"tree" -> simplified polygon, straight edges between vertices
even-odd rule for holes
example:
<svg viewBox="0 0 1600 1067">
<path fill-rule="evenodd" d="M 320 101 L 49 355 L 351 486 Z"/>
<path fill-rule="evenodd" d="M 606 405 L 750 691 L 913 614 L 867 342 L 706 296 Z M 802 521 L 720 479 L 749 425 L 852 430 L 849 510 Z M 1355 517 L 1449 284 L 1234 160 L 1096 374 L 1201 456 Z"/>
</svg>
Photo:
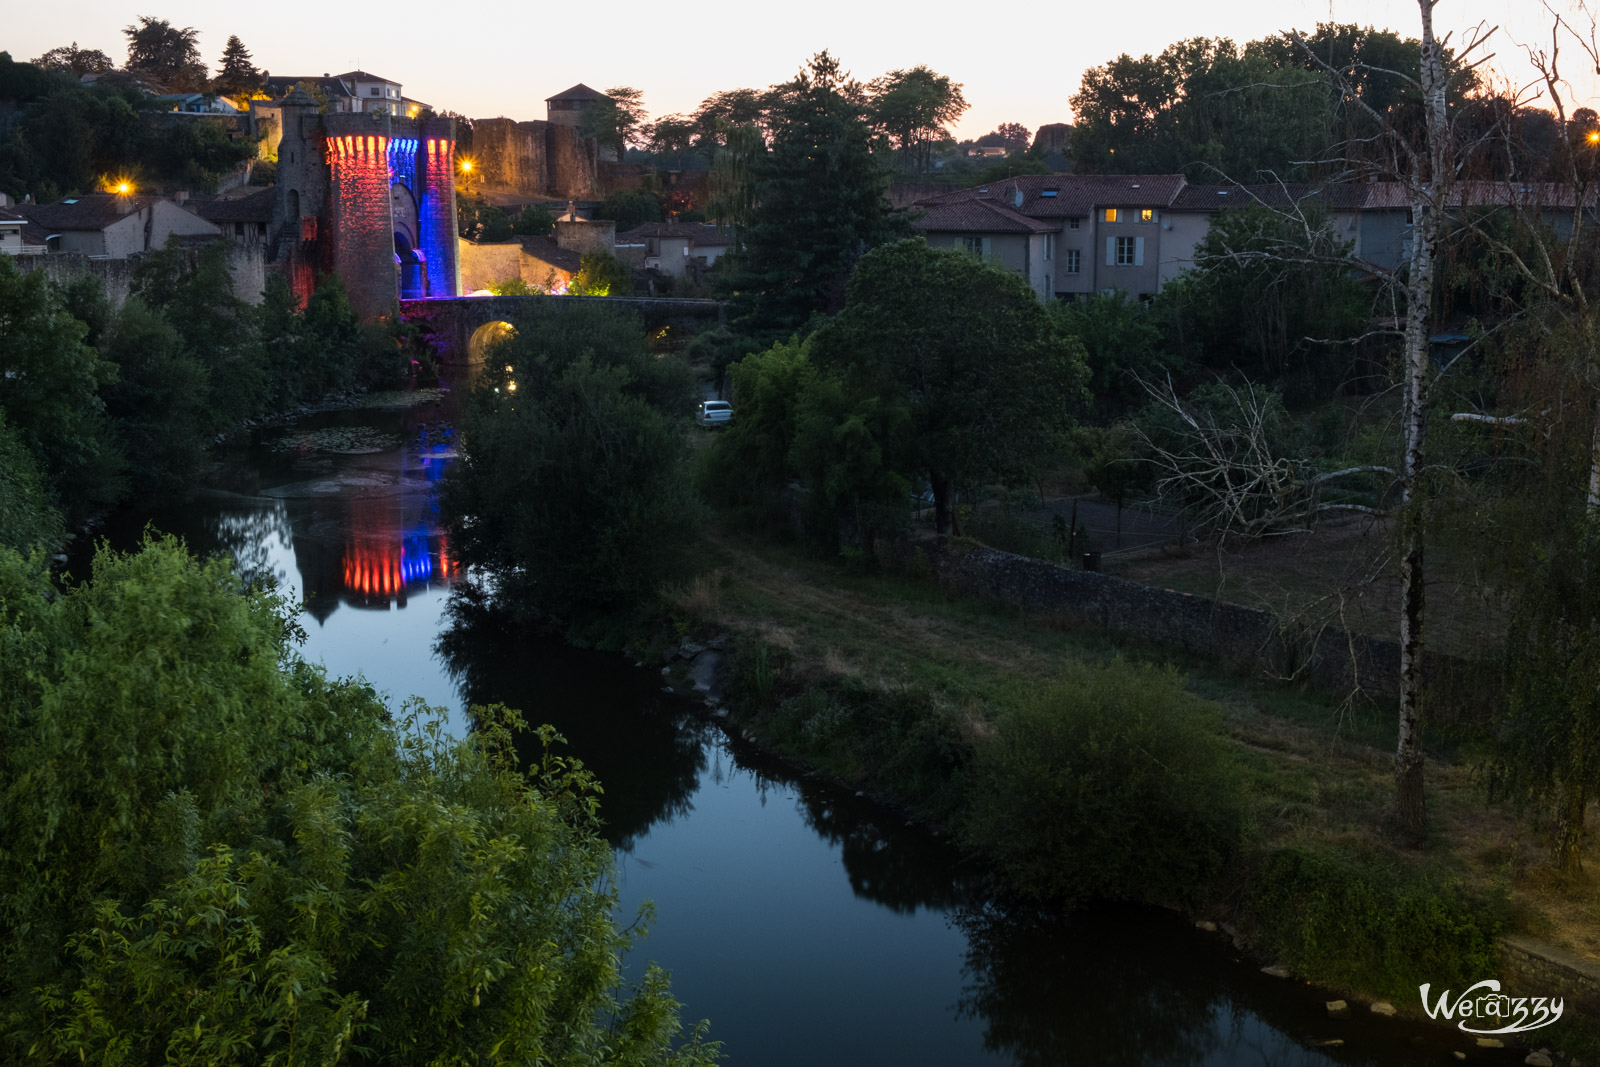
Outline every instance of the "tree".
<svg viewBox="0 0 1600 1067">
<path fill-rule="evenodd" d="M 645 128 L 646 147 L 659 156 L 670 156 L 677 165 L 681 166 L 683 155 L 690 151 L 695 143 L 697 128 L 695 120 L 690 117 L 681 115 L 668 115 L 656 120 Z"/>
<path fill-rule="evenodd" d="M 452 544 L 469 565 L 486 569 L 506 606 L 567 624 L 629 610 L 652 597 L 662 582 L 685 573 L 698 512 L 688 480 L 685 428 L 692 388 L 687 368 L 677 361 L 656 360 L 647 352 L 642 325 L 632 315 L 577 301 L 544 301 L 518 318 L 515 334 L 495 347 L 471 397 L 464 425 L 466 455 L 447 477 L 443 502 L 451 523 Z"/>
<path fill-rule="evenodd" d="M 960 251 L 931 248 L 915 237 L 868 252 L 850 279 L 844 311 L 816 332 L 811 350 L 820 368 L 839 374 L 855 395 L 891 399 L 909 407 L 907 462 L 932 485 L 938 532 L 952 532 L 954 487 L 1025 476 L 1066 430 L 1070 411 L 1085 399 L 1086 370 L 1081 345 L 1058 334 L 1031 289 L 1016 274 L 986 265 Z"/>
<path fill-rule="evenodd" d="M 572 278 L 568 286 L 568 294 L 582 296 L 627 296 L 632 294 L 634 282 L 633 270 L 627 263 L 612 254 L 604 252 L 587 252 L 580 257 L 580 269 Z"/>
<path fill-rule="evenodd" d="M 200 56 L 198 45 L 199 31 L 192 27 L 178 29 L 165 20 L 139 15 L 138 24 L 125 27 L 123 31 L 128 40 L 126 69 L 131 72 L 147 75 L 171 92 L 196 92 L 206 89 L 207 69 Z"/>
<path fill-rule="evenodd" d="M 61 515 L 54 507 L 52 497 L 33 457 L 16 433 L 6 424 L 4 413 L 0 410 L 0 549 L 11 548 L 27 554 L 40 547 L 47 552 L 55 552 L 65 539 L 66 533 Z"/>
<path fill-rule="evenodd" d="M 1435 0 L 1418 0 L 1421 31 L 1418 78 L 1408 79 L 1419 100 L 1418 121 L 1401 125 L 1360 97 L 1350 68 L 1334 68 L 1302 42 L 1303 54 L 1339 84 L 1342 95 L 1360 109 L 1378 132 L 1376 144 L 1362 149 L 1376 166 L 1404 186 L 1413 222 L 1402 277 L 1394 280 L 1403 300 L 1402 361 L 1402 443 L 1398 482 L 1401 509 L 1398 525 L 1401 594 L 1398 735 L 1395 763 L 1395 819 L 1400 832 L 1419 842 L 1427 825 L 1424 785 L 1423 632 L 1425 617 L 1425 508 L 1428 501 L 1428 426 L 1436 382 L 1429 339 L 1445 220 L 1456 205 L 1453 194 L 1470 148 L 1457 139 L 1449 103 L 1452 87 L 1476 78 L 1472 68 L 1489 57 L 1472 58 L 1485 44 L 1492 30 L 1474 32 L 1451 62 L 1433 27 Z"/>
<path fill-rule="evenodd" d="M 717 93 L 705 99 L 690 118 L 696 129 L 696 149 L 709 160 L 715 161 L 721 149 L 728 146 L 728 138 L 731 131 L 749 128 L 764 130 L 767 124 L 769 100 L 766 93 L 750 89 L 737 89 Z"/>
<path fill-rule="evenodd" d="M 101 349 L 103 356 L 118 365 L 118 379 L 103 390 L 107 414 L 114 424 L 128 462 L 129 480 L 134 491 L 147 499 L 172 499 L 191 484 L 220 425 L 211 406 L 211 380 L 207 369 L 191 354 L 177 330 L 136 296 L 131 296 L 119 311 Z"/>
<path fill-rule="evenodd" d="M 103 52 L 96 49 L 79 49 L 75 41 L 69 45 L 53 48 L 33 60 L 34 65 L 46 70 L 70 74 L 77 77 L 87 74 L 106 74 L 115 69 L 114 61 Z"/>
<path fill-rule="evenodd" d="M 661 199 L 653 191 L 641 189 L 616 189 L 606 195 L 598 210 L 598 217 L 615 220 L 617 233 L 625 232 L 647 223 L 662 221 Z"/>
<path fill-rule="evenodd" d="M 218 75 L 211 85 L 215 91 L 226 96 L 248 98 L 260 90 L 263 84 L 263 76 L 257 67 L 253 64 L 251 54 L 236 35 L 230 35 L 221 57 Z"/>
<path fill-rule="evenodd" d="M 734 311 L 746 329 L 773 337 L 786 335 L 805 324 L 815 312 L 836 309 L 842 302 L 846 278 L 864 250 L 897 234 L 886 198 L 887 174 L 871 150 L 871 131 L 864 117 L 863 90 L 826 50 L 813 58 L 794 80 L 775 88 L 770 98 L 771 151 L 748 154 L 750 203 L 730 270 L 724 271 L 718 285 L 732 295 Z"/>
<path fill-rule="evenodd" d="M 1180 367 L 1181 361 L 1169 353 L 1166 338 L 1149 309 L 1120 292 L 1092 295 L 1088 300 L 1059 303 L 1049 309 L 1061 333 L 1074 338 L 1082 345 L 1090 375 L 1088 386 L 1097 413 L 1108 417 L 1121 415 L 1141 405 L 1147 399 L 1141 381 L 1153 381 Z"/>
<path fill-rule="evenodd" d="M 620 959 L 632 938 L 615 924 L 610 847 L 597 832 L 596 784 L 552 749 L 560 740 L 548 727 L 537 732 L 545 754 L 527 769 L 517 767 L 512 735 L 521 717 L 502 708 L 477 709 L 478 730 L 458 741 L 443 734 L 443 709 L 389 708 L 362 679 L 333 681 L 293 649 L 294 607 L 267 590 L 247 591 L 226 560 L 198 563 L 170 538 L 124 556 L 102 548 L 89 581 L 58 588 L 42 564 L 0 550 L 0 773 L 0 819 L 8 843 L 0 858 L 0 1055 L 12 1062 L 385 1062 L 411 1064 L 517 1061 L 707 1064 L 716 1051 L 696 1032 L 683 1036 L 664 976 L 652 968 L 628 995 Z"/>
<path fill-rule="evenodd" d="M 580 130 L 584 136 L 596 139 L 600 146 L 611 150 L 620 161 L 628 147 L 642 145 L 646 138 L 644 122 L 646 114 L 641 90 L 621 85 L 607 90 L 603 99 L 593 101 L 581 111 Z"/>
<path fill-rule="evenodd" d="M 553 231 L 554 219 L 542 204 L 527 204 L 512 222 L 512 232 L 517 235 L 536 236 L 547 236 Z"/>
<path fill-rule="evenodd" d="M 119 494 L 122 460 L 105 419 L 100 390 L 115 380 L 116 367 L 82 342 L 87 328 L 62 309 L 43 272 L 22 273 L 7 258 L 0 258 L 0 407 L 10 428 L 36 460 L 50 490 L 57 495 L 69 522 L 77 523 L 115 502 Z"/>
<path fill-rule="evenodd" d="M 933 145 L 950 137 L 948 126 L 959 119 L 969 107 L 962 94 L 962 86 L 920 64 L 909 70 L 896 70 L 873 80 L 868 87 L 871 96 L 869 111 L 871 122 L 891 140 L 904 168 L 925 172 L 930 169 Z"/>
<path fill-rule="evenodd" d="M 1219 173 L 1239 182 L 1298 177 L 1302 162 L 1320 158 L 1331 136 L 1331 115 L 1325 77 L 1301 68 L 1277 68 L 1269 59 L 1239 48 L 1229 40 L 1197 38 L 1172 44 L 1158 56 L 1124 56 L 1085 72 L 1079 92 L 1070 99 L 1074 114 L 1073 169 L 1089 173 L 1186 173 L 1192 181 L 1215 180 Z"/>
<path fill-rule="evenodd" d="M 1179 320 L 1177 329 L 1191 358 L 1221 371 L 1239 371 L 1249 378 L 1296 391 L 1301 398 L 1315 402 L 1342 384 L 1352 368 L 1353 339 L 1362 335 L 1373 315 L 1371 294 L 1352 272 L 1353 246 L 1334 230 L 1320 197 L 1311 194 L 1288 208 L 1275 209 L 1259 203 L 1225 210 L 1216 216 L 1194 253 L 1194 265 L 1161 301 Z"/>
</svg>

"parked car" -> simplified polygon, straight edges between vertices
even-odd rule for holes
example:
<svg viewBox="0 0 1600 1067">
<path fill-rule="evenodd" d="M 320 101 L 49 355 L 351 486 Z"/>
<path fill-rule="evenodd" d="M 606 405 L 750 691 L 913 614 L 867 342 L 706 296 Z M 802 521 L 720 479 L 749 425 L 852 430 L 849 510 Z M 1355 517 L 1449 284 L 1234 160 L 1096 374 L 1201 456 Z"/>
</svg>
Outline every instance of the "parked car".
<svg viewBox="0 0 1600 1067">
<path fill-rule="evenodd" d="M 718 400 L 707 400 L 701 402 L 695 419 L 701 427 L 714 428 L 728 425 L 733 419 L 733 410 L 730 402 Z"/>
</svg>

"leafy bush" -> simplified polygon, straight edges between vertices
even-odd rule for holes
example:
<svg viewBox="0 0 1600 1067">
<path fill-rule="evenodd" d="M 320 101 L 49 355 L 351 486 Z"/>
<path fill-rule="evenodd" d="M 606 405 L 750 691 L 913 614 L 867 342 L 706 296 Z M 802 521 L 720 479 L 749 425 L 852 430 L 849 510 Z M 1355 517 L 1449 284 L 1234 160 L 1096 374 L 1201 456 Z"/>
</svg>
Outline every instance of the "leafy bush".
<svg viewBox="0 0 1600 1067">
<path fill-rule="evenodd" d="M 512 222 L 512 232 L 517 235 L 538 236 L 547 236 L 553 231 L 554 219 L 542 204 L 527 204 Z"/>
<path fill-rule="evenodd" d="M 1495 971 L 1497 960 L 1495 938 L 1507 926 L 1508 910 L 1504 900 L 1472 899 L 1458 886 L 1401 868 L 1382 857 L 1338 852 L 1326 847 L 1292 846 L 1271 851 L 1249 875 L 1241 912 L 1260 932 L 1260 950 L 1333 986 L 1365 989 L 1397 996 L 1411 996 L 1424 981 L 1439 987 L 1474 982 Z"/>
<path fill-rule="evenodd" d="M 616 220 L 616 232 L 622 233 L 648 223 L 661 221 L 663 217 L 661 201 L 655 193 L 642 189 L 618 189 L 608 194 L 598 208 L 597 218 Z"/>
<path fill-rule="evenodd" d="M 593 782 L 549 750 L 556 737 L 544 728 L 545 757 L 525 774 L 515 767 L 510 731 L 521 721 L 505 709 L 478 709 L 480 727 L 468 741 L 443 737 L 440 713 L 414 708 L 397 722 L 364 682 L 331 680 L 292 651 L 292 608 L 268 592 L 246 593 L 225 562 L 195 563 L 175 540 L 157 540 L 130 556 L 101 550 L 87 585 L 57 591 L 40 565 L 0 549 L 0 821 L 6 844 L 0 866 L 0 1059 L 33 1063 L 286 1062 L 464 1063 L 490 1060 L 702 1064 L 711 1058 L 697 1031 L 674 1052 L 681 1028 L 663 976 L 652 968 L 634 997 L 622 993 L 619 956 L 631 939 L 613 923 L 609 847 L 596 832 Z"/>
<path fill-rule="evenodd" d="M 589 252 L 581 255 L 579 272 L 573 276 L 568 287 L 568 293 L 572 295 L 605 296 L 632 296 L 634 286 L 633 271 L 629 265 L 614 255 L 603 252 Z"/>
<path fill-rule="evenodd" d="M 1117 660 L 1102 666 L 1074 666 L 1055 684 L 997 720 L 995 736 L 977 746 L 963 835 L 970 844 L 988 849 L 1011 884 L 1025 895 L 1073 902 L 1094 898 L 1183 902 L 1219 875 L 1240 846 L 1246 811 L 1235 764 L 1214 707 L 1185 692 L 1175 671 Z"/>
</svg>

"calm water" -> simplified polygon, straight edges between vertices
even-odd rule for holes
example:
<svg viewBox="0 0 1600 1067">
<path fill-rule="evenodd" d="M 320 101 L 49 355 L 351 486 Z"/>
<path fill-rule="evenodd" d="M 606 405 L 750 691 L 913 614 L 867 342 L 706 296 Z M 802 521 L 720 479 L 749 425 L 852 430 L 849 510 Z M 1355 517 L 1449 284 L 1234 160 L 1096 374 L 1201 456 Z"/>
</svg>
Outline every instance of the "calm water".
<svg viewBox="0 0 1600 1067">
<path fill-rule="evenodd" d="M 981 878 L 942 844 L 844 791 L 794 775 L 701 722 L 682 701 L 661 693 L 659 673 L 523 635 L 497 618 L 445 612 L 459 569 L 439 525 L 433 490 L 454 457 L 449 390 L 430 401 L 311 416 L 286 429 L 264 431 L 230 462 L 214 489 L 179 512 L 123 516 L 105 531 L 114 544 L 130 546 L 146 523 L 183 536 L 197 552 L 228 552 L 252 575 L 273 577 L 304 605 L 305 655 L 338 675 L 362 674 L 395 703 L 413 695 L 446 709 L 454 730 L 464 730 L 468 704 L 500 701 L 557 726 L 601 781 L 625 918 L 654 900 L 658 919 L 630 966 L 652 959 L 669 969 L 687 1021 L 707 1017 L 734 1065 L 1187 1065 L 1454 1064 L 1449 1051 L 1470 1045 L 1446 1033 L 1376 1020 L 1328 1021 L 1318 991 L 1261 975 L 1173 916 L 1153 911 L 1100 909 L 1071 916 L 986 901 Z M 1471 1051 L 1473 1063 L 1521 1063 L 1521 1057 Z"/>
</svg>

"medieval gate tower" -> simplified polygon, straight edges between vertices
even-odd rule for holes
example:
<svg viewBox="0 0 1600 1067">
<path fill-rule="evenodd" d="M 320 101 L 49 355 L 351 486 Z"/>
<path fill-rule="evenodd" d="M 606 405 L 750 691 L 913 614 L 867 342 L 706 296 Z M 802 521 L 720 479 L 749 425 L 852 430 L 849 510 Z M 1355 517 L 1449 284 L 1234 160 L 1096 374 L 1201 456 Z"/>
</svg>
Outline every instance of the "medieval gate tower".
<svg viewBox="0 0 1600 1067">
<path fill-rule="evenodd" d="M 364 320 L 388 313 L 396 300 L 460 295 L 455 191 L 454 120 L 449 118 L 407 119 L 380 112 L 320 114 L 316 100 L 297 86 L 282 102 L 282 137 L 278 152 L 278 262 L 284 265 L 294 292 L 303 299 L 311 293 L 317 273 L 335 273 L 344 283 L 355 311 Z"/>
</svg>

